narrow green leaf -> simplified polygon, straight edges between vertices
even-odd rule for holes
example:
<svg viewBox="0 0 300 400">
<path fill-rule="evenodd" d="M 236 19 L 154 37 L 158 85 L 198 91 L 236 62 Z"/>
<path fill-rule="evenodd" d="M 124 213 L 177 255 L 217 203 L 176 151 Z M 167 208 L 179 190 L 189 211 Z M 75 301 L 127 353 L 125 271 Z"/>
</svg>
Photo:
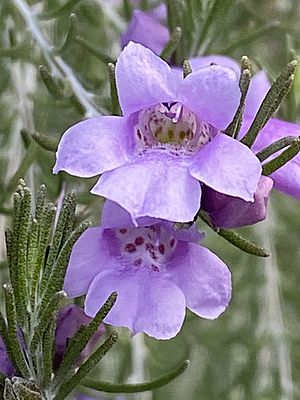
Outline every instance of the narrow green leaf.
<svg viewBox="0 0 300 400">
<path fill-rule="evenodd" d="M 55 293 L 51 300 L 43 307 L 40 308 L 37 318 L 38 324 L 35 328 L 33 336 L 30 343 L 30 351 L 32 358 L 39 344 L 42 343 L 43 337 L 46 330 L 51 322 L 51 319 L 49 322 L 49 316 L 53 316 L 53 314 L 58 310 L 60 300 L 66 297 L 66 293 L 64 291 L 60 291 Z"/>
<path fill-rule="evenodd" d="M 30 378 L 30 371 L 25 359 L 23 351 L 18 339 L 17 330 L 17 320 L 16 307 L 14 298 L 14 294 L 12 288 L 10 284 L 5 284 L 3 285 L 5 296 L 6 313 L 8 324 L 8 333 L 10 346 L 9 347 L 13 355 L 13 359 L 15 362 L 17 367 L 21 373 L 23 377 Z"/>
<path fill-rule="evenodd" d="M 48 245 L 49 244 L 52 230 L 52 225 L 54 220 L 56 209 L 52 203 L 49 203 L 45 208 L 43 216 L 39 224 L 39 233 L 38 250 L 37 254 L 36 261 L 33 267 L 31 283 L 31 303 L 33 308 L 35 308 L 36 302 L 36 297 L 37 291 L 40 281 L 40 274 L 46 260 L 47 253 L 46 253 Z"/>
<path fill-rule="evenodd" d="M 186 371 L 190 364 L 189 360 L 185 360 L 180 366 L 170 373 L 162 377 L 157 379 L 150 382 L 141 383 L 133 384 L 113 384 L 113 383 L 97 381 L 93 379 L 89 378 L 85 378 L 82 384 L 86 387 L 95 390 L 108 393 L 136 393 L 154 390 L 166 385 L 175 380 L 175 379 Z"/>
<path fill-rule="evenodd" d="M 239 105 L 235 114 L 232 121 L 225 130 L 224 133 L 232 137 L 237 138 L 242 124 L 242 119 L 245 106 L 246 97 L 248 92 L 251 76 L 251 65 L 248 57 L 244 56 L 241 61 L 241 73 L 239 83 L 239 87 L 241 92 L 241 96 Z"/>
<path fill-rule="evenodd" d="M 46 20 L 55 18 L 63 16 L 69 13 L 74 10 L 74 9 L 81 0 L 69 0 L 63 5 L 59 7 L 56 7 L 55 9 L 48 12 L 43 12 L 45 13 L 40 14 L 39 18 L 42 20 Z"/>
<path fill-rule="evenodd" d="M 18 290 L 18 301 L 20 301 L 19 309 L 23 311 L 20 316 L 18 313 L 18 319 L 20 324 L 24 324 L 27 308 L 26 310 L 28 296 L 27 275 L 27 256 L 28 240 L 30 219 L 31 205 L 31 193 L 30 188 L 24 187 L 23 191 L 24 193 L 22 201 L 21 211 L 20 216 L 20 222 L 18 242 L 17 269 L 17 275 L 18 281 L 17 288 L 13 288 Z"/>
<path fill-rule="evenodd" d="M 251 148 L 255 141 L 260 131 L 265 125 L 271 117 L 276 110 L 283 98 L 287 93 L 292 83 L 294 77 L 294 73 L 298 62 L 294 60 L 287 65 L 273 84 L 267 93 L 252 123 L 248 131 L 242 139 L 241 142 Z"/>
<path fill-rule="evenodd" d="M 271 174 L 279 169 L 292 159 L 299 153 L 300 149 L 300 139 L 298 136 L 288 148 L 275 158 L 264 164 L 263 165 L 263 175 L 267 176 Z"/>
<path fill-rule="evenodd" d="M 59 99 L 64 98 L 63 93 L 61 88 L 58 83 L 53 77 L 47 67 L 43 65 L 40 65 L 39 68 L 40 75 L 48 91 L 54 98 Z"/>
<path fill-rule="evenodd" d="M 56 326 L 57 312 L 54 312 L 51 320 L 45 332 L 43 339 L 42 345 L 43 367 L 43 388 L 47 388 L 51 380 L 53 371 L 53 361 L 55 342 L 55 334 Z"/>
<path fill-rule="evenodd" d="M 57 150 L 58 144 L 58 140 L 57 140 L 53 138 L 48 135 L 43 134 L 38 132 L 34 132 L 31 136 L 35 141 L 37 143 L 46 150 L 52 152 L 56 152 Z"/>
<path fill-rule="evenodd" d="M 70 46 L 74 42 L 77 35 L 77 17 L 75 13 L 71 13 L 69 17 L 70 21 L 70 23 L 69 28 L 64 41 L 60 48 L 56 49 L 55 48 L 55 53 L 64 53 Z"/>
<path fill-rule="evenodd" d="M 286 147 L 292 144 L 297 138 L 298 137 L 291 136 L 287 136 L 277 141 L 266 147 L 262 150 L 260 152 L 256 153 L 256 157 L 262 162 L 264 161 L 272 155 Z"/>
<path fill-rule="evenodd" d="M 117 116 L 121 115 L 121 110 L 119 102 L 117 87 L 116 83 L 115 72 L 115 65 L 112 63 L 108 63 L 108 68 L 110 83 L 111 106 L 111 111 L 112 115 L 116 115 Z"/>
<path fill-rule="evenodd" d="M 87 375 L 99 362 L 112 347 L 117 340 L 118 336 L 117 332 L 113 332 L 106 340 L 88 359 L 85 363 L 84 362 L 70 380 L 62 384 L 57 394 L 54 398 L 54 400 L 63 400 L 71 393 L 74 388 L 80 384 L 80 383 Z"/>
<path fill-rule="evenodd" d="M 192 68 L 188 60 L 184 60 L 183 63 L 183 77 L 186 78 L 191 72 L 192 74 Z"/>
<path fill-rule="evenodd" d="M 105 64 L 112 63 L 114 64 L 116 62 L 112 58 L 103 53 L 98 49 L 88 43 L 85 39 L 80 36 L 77 35 L 75 39 L 76 42 L 82 46 L 92 54 L 98 59 Z"/>
<path fill-rule="evenodd" d="M 91 225 L 90 222 L 83 222 L 74 230 L 68 239 L 63 246 L 51 270 L 51 275 L 49 276 L 48 283 L 44 292 L 41 308 L 43 308 L 54 294 L 56 292 L 62 289 L 65 275 L 69 260 L 72 249 L 75 243 L 84 231 Z"/>
<path fill-rule="evenodd" d="M 222 237 L 234 246 L 238 248 L 246 253 L 260 257 L 268 257 L 269 253 L 263 248 L 259 246 L 244 238 L 235 231 L 230 229 L 218 228 L 214 227 L 209 218 L 202 210 L 199 215 L 202 220 L 213 230 L 220 236 Z"/>
<path fill-rule="evenodd" d="M 49 277 L 52 271 L 52 269 L 59 252 L 63 245 L 63 239 L 65 230 L 68 223 L 67 223 L 69 216 L 73 220 L 76 204 L 76 192 L 72 190 L 65 198 L 60 211 L 58 220 L 57 224 L 51 245 L 46 264 L 44 268 L 43 273 L 41 285 L 41 290 L 43 291 L 47 285 Z"/>
<path fill-rule="evenodd" d="M 54 387 L 58 387 L 63 381 L 69 378 L 72 372 L 72 368 L 78 359 L 79 356 L 97 330 L 100 325 L 115 303 L 117 298 L 117 293 L 113 292 L 109 297 L 93 319 L 88 325 L 77 332 L 70 342 L 64 355 L 64 357 L 56 374 L 53 384 Z"/>
<path fill-rule="evenodd" d="M 176 27 L 171 35 L 169 42 L 167 43 L 165 47 L 162 51 L 160 55 L 160 56 L 163 60 L 168 61 L 171 57 L 176 49 L 182 36 L 182 31 L 180 27 Z"/>
</svg>

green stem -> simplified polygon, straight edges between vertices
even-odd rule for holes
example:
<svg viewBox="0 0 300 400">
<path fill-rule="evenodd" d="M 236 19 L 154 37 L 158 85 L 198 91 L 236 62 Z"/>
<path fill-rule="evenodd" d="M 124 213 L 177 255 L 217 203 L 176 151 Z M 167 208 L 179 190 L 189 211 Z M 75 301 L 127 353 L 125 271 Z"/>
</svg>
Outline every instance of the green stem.
<svg viewBox="0 0 300 400">
<path fill-rule="evenodd" d="M 107 382 L 102 382 L 87 378 L 83 382 L 83 386 L 95 390 L 110 393 L 135 393 L 149 391 L 154 390 L 166 385 L 171 382 L 186 371 L 190 364 L 189 360 L 185 360 L 180 366 L 170 373 L 162 377 L 157 379 L 150 382 L 141 383 L 137 384 L 115 384 Z"/>
</svg>

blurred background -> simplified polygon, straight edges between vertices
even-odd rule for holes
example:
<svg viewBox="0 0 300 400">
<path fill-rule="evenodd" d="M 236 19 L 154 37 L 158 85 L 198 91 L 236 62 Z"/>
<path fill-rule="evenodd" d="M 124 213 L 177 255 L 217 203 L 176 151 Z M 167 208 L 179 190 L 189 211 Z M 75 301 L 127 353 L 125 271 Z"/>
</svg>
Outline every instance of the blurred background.
<svg viewBox="0 0 300 400">
<path fill-rule="evenodd" d="M 233 278 L 233 299 L 227 311 L 216 321 L 203 320 L 189 313 L 181 333 L 171 341 L 158 341 L 139 334 L 131 340 L 129 331 L 120 329 L 121 335 L 119 342 L 96 369 L 93 377 L 114 382 L 139 382 L 157 378 L 175 368 L 187 357 L 192 361 L 188 371 L 166 387 L 145 394 L 111 396 L 103 394 L 104 399 L 179 400 L 288 400 L 300 398 L 300 212 L 300 202 L 274 191 L 271 196 L 268 219 L 250 228 L 242 229 L 243 235 L 271 251 L 272 257 L 263 259 L 243 253 L 201 225 L 207 233 L 204 244 L 219 255 L 230 267 Z M 0 274 L 1 284 L 7 280 L 4 243 L 4 227 L 10 224 L 13 194 L 19 177 L 24 177 L 34 193 L 42 182 L 47 185 L 49 201 L 57 202 L 65 192 L 75 188 L 79 195 L 78 221 L 89 217 L 96 224 L 100 215 L 102 199 L 88 193 L 96 179 L 78 179 L 62 173 L 57 176 L 51 174 L 56 154 L 48 149 L 54 148 L 63 132 L 71 125 L 98 112 L 105 114 L 110 112 L 110 102 L 107 63 L 116 60 L 121 50 L 120 36 L 126 29 L 130 16 L 130 1 L 96 0 L 0 0 Z M 238 60 L 245 54 L 253 61 L 254 69 L 264 68 L 272 80 L 289 61 L 300 54 L 300 0 L 220 0 L 169 1 L 169 7 L 179 21 L 186 24 L 184 40 L 193 40 L 200 45 L 189 46 L 183 41 L 177 59 L 204 54 L 226 54 Z M 297 74 L 294 86 L 279 110 L 278 117 L 300 123 L 300 72 Z M 138 6 L 147 11 L 161 3 L 141 0 Z M 206 30 L 199 44 L 195 36 L 189 36 L 191 29 L 200 32 L 204 25 Z M 217 4 L 208 24 L 208 11 L 213 3 Z M 186 10 L 192 11 L 192 20 Z"/>
</svg>

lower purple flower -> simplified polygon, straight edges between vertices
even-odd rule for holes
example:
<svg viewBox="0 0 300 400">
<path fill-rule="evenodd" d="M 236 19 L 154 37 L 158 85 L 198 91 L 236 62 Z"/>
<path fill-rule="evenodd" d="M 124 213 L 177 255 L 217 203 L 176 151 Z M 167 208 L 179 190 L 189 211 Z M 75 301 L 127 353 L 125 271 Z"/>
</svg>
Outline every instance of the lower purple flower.
<svg viewBox="0 0 300 400">
<path fill-rule="evenodd" d="M 92 318 L 114 290 L 119 294 L 116 303 L 105 320 L 106 323 L 129 328 L 133 333 L 143 332 L 158 339 L 168 339 L 174 337 L 181 329 L 185 316 L 186 307 L 203 318 L 215 319 L 227 308 L 231 297 L 231 275 L 226 265 L 212 252 L 196 243 L 202 236 L 193 225 L 189 230 L 174 231 L 172 223 L 152 218 L 142 218 L 138 220 L 139 227 L 134 227 L 129 214 L 115 203 L 107 201 L 104 207 L 101 226 L 88 229 L 80 238 L 74 246 L 67 271 L 64 287 L 69 296 L 75 297 L 86 294 L 85 311 Z"/>
<path fill-rule="evenodd" d="M 57 369 L 62 361 L 68 342 L 76 333 L 81 327 L 89 324 L 91 320 L 84 312 L 82 308 L 74 304 L 69 304 L 64 307 L 60 310 L 58 315 L 56 332 L 55 341 L 56 345 L 54 363 L 54 368 Z M 103 325 L 101 325 L 82 352 L 78 361 L 78 365 L 92 353 L 98 341 L 104 333 L 105 329 Z"/>
</svg>

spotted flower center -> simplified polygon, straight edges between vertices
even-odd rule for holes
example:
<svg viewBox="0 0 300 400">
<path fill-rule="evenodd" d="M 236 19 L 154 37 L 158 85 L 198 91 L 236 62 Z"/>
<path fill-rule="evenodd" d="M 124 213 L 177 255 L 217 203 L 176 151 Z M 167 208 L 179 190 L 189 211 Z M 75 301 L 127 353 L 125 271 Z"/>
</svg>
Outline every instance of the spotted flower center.
<svg viewBox="0 0 300 400">
<path fill-rule="evenodd" d="M 198 120 L 193 112 L 180 103 L 174 102 L 169 103 L 162 103 L 155 106 L 140 111 L 138 115 L 138 121 L 135 127 L 135 132 L 137 147 L 140 153 L 150 149 L 160 149 L 169 150 L 174 154 L 186 154 L 193 153 L 211 140 L 214 128 L 206 122 Z"/>
<path fill-rule="evenodd" d="M 127 265 L 129 265 L 134 268 L 149 268 L 156 272 L 160 272 L 168 262 L 177 244 L 177 239 L 169 234 L 161 225 L 157 224 L 149 227 L 144 227 L 127 229 L 125 228 L 116 230 L 116 235 L 120 242 L 121 248 L 121 255 L 125 260 Z"/>
</svg>

